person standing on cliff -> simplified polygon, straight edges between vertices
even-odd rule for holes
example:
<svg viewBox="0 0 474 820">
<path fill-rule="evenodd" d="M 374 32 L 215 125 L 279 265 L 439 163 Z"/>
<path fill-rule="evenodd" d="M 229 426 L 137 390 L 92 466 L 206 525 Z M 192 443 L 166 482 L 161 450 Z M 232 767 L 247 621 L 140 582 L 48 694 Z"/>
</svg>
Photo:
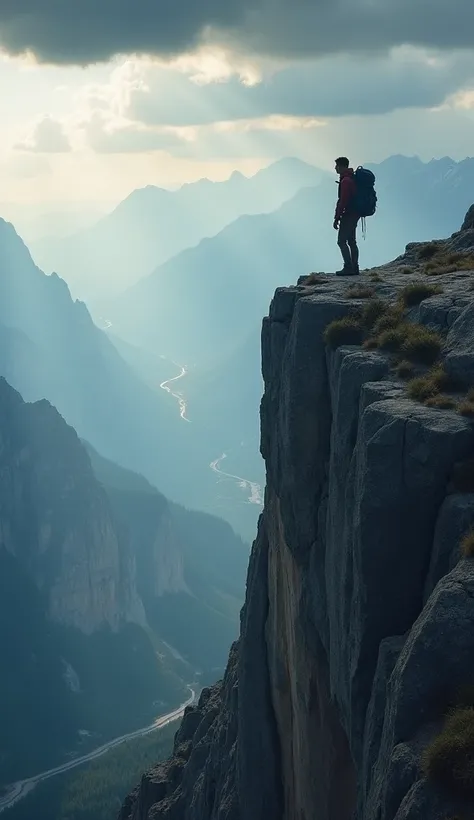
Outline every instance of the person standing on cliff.
<svg viewBox="0 0 474 820">
<path fill-rule="evenodd" d="M 334 229 L 338 231 L 338 243 L 344 262 L 343 269 L 335 273 L 340 276 L 359 275 L 359 251 L 356 238 L 356 231 L 360 216 L 355 209 L 355 202 L 357 190 L 353 171 L 347 157 L 338 157 L 335 162 L 335 169 L 339 177 L 338 198 L 334 220 Z"/>
</svg>

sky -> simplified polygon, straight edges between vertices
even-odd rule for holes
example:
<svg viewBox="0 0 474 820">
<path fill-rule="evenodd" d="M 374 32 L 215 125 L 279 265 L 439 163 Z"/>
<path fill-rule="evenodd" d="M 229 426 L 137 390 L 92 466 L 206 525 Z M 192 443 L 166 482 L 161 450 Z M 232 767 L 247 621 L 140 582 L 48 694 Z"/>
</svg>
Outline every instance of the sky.
<svg viewBox="0 0 474 820">
<path fill-rule="evenodd" d="M 108 0 L 65 3 L 60 0 L 2 0 L 0 13 L 0 201 L 3 212 L 55 213 L 62 222 L 93 219 L 138 187 L 150 184 L 172 187 L 201 178 L 226 179 L 235 168 L 249 175 L 282 156 L 297 156 L 320 167 L 331 168 L 335 157 L 345 153 L 356 163 L 380 161 L 395 152 L 426 159 L 448 155 L 460 160 L 474 152 L 474 7 L 471 0 L 249 0 Z"/>
</svg>

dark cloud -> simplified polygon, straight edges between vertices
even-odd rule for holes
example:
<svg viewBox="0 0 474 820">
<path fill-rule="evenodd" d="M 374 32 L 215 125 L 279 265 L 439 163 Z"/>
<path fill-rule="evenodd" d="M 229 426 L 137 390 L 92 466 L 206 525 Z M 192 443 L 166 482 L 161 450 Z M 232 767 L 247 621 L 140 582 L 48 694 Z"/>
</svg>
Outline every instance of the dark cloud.
<svg viewBox="0 0 474 820">
<path fill-rule="evenodd" d="M 54 153 L 65 153 L 71 151 L 71 146 L 68 138 L 64 131 L 62 124 L 49 116 L 46 116 L 36 124 L 32 136 L 15 146 L 19 150 L 27 151 L 35 153 L 53 154 Z"/>
<path fill-rule="evenodd" d="M 0 0 L 0 44 L 12 54 L 32 50 L 40 60 L 68 64 L 84 64 L 106 60 L 115 54 L 130 53 L 175 54 L 195 46 L 209 27 L 219 32 L 221 38 L 234 40 L 247 49 L 260 53 L 291 56 L 316 55 L 347 51 L 371 53 L 404 43 L 445 48 L 473 47 L 474 43 L 474 5 L 471 0 L 341 0 L 198 0 L 73 0 Z"/>
<path fill-rule="evenodd" d="M 62 64 L 85 64 L 107 60 L 117 54 L 130 53 L 171 55 L 196 45 L 204 28 L 212 24 L 230 30 L 241 24 L 246 0 L 125 0 L 16 0 L 0 0 L 0 44 L 9 52 L 15 54 L 32 51 L 40 61 Z"/>
<path fill-rule="evenodd" d="M 409 51 L 402 58 L 377 56 L 371 59 L 345 56 L 324 58 L 310 63 L 298 63 L 275 74 L 271 79 L 250 87 L 234 79 L 229 82 L 197 85 L 183 75 L 158 69 L 147 76 L 146 89 L 137 89 L 132 92 L 128 116 L 132 119 L 155 125 L 167 124 L 176 126 L 203 125 L 216 121 L 260 118 L 272 115 L 284 115 L 300 117 L 329 117 L 355 114 L 359 115 L 382 114 L 401 108 L 432 107 L 440 105 L 448 96 L 467 84 L 474 82 L 474 55 L 463 51 L 432 63 L 425 62 Z"/>
</svg>

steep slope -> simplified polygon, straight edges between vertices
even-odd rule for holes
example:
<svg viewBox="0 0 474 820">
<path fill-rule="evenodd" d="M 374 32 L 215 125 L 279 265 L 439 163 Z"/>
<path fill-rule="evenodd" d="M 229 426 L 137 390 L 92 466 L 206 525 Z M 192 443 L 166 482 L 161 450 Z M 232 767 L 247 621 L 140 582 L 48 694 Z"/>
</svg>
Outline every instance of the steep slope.
<svg viewBox="0 0 474 820">
<path fill-rule="evenodd" d="M 313 270 L 333 270 L 341 263 L 332 224 L 336 187 L 332 179 L 317 186 L 301 190 L 275 213 L 241 217 L 216 235 L 185 251 L 161 266 L 118 299 L 102 308 L 113 322 L 116 333 L 131 342 L 165 354 L 176 361 L 201 364 L 232 354 L 257 327 L 274 289 L 293 275 L 303 275 Z M 399 248 L 408 242 L 425 240 L 434 235 L 448 235 L 459 225 L 471 201 L 474 182 L 474 158 L 458 163 L 448 159 L 424 163 L 415 158 L 393 157 L 373 168 L 376 174 L 380 208 L 374 219 L 368 220 L 367 240 L 361 242 L 361 264 L 369 266 L 377 265 L 398 253 Z"/>
<path fill-rule="evenodd" d="M 47 401 L 27 405 L 2 378 L 0 384 L 0 653 L 3 662 L 0 680 L 0 784 L 44 769 L 81 748 L 81 731 L 101 737 L 117 734 L 147 722 L 155 712 L 154 701 L 177 705 L 185 699 L 183 682 L 156 655 L 147 633 L 144 607 L 137 592 L 135 555 L 118 527 L 109 500 L 95 478 L 88 457 L 77 436 Z"/>
<path fill-rule="evenodd" d="M 206 514 L 190 511 L 169 502 L 141 476 L 126 470 L 101 457 L 90 445 L 86 445 L 95 474 L 107 493 L 117 521 L 121 523 L 125 535 L 129 541 L 136 564 L 137 590 L 144 607 L 148 623 L 157 638 L 179 661 L 176 667 L 184 677 L 194 677 L 197 671 L 203 681 L 214 680 L 223 670 L 229 647 L 238 632 L 239 612 L 242 605 L 249 549 L 225 522 Z"/>
<path fill-rule="evenodd" d="M 135 191 L 110 214 L 99 221 L 93 228 L 71 237 L 43 240 L 32 244 L 33 255 L 40 266 L 49 271 L 58 270 L 69 284 L 75 296 L 89 300 L 107 297 L 129 287 L 156 267 L 184 249 L 197 243 L 204 237 L 214 235 L 241 214 L 267 212 L 278 207 L 304 185 L 314 185 L 324 176 L 323 172 L 296 159 L 289 158 L 277 162 L 248 179 L 236 171 L 227 181 L 215 183 L 205 179 L 186 185 L 174 192 L 151 186 Z"/>
<path fill-rule="evenodd" d="M 167 401 L 164 393 L 148 387 L 130 365 L 125 362 L 104 333 L 95 326 L 84 304 L 72 301 L 67 285 L 56 275 L 46 276 L 35 266 L 26 247 L 10 225 L 0 220 L 0 375 L 5 375 L 28 402 L 47 397 L 80 435 L 107 457 L 143 474 L 171 498 L 190 507 L 208 509 L 212 502 L 213 480 L 208 465 L 213 452 L 193 436 L 189 425 L 183 425 L 172 402 Z"/>
<path fill-rule="evenodd" d="M 473 817 L 472 738 L 472 694 L 474 643 L 473 618 L 474 573 L 472 535 L 474 524 L 474 395 L 474 366 L 473 317 L 474 229 L 467 227 L 445 242 L 408 246 L 403 257 L 363 278 L 355 291 L 347 281 L 322 277 L 321 281 L 277 290 L 263 326 L 262 352 L 265 387 L 261 417 L 261 446 L 267 469 L 265 508 L 251 556 L 239 643 L 232 650 L 224 681 L 203 692 L 198 706 L 188 710 L 176 739 L 174 759 L 147 774 L 121 810 L 120 820 L 314 820 L 441 820 Z M 444 720 L 453 708 L 458 721 L 456 732 Z M 418 376 L 408 386 L 398 375 Z M 462 553 L 460 541 L 469 534 Z"/>
</svg>

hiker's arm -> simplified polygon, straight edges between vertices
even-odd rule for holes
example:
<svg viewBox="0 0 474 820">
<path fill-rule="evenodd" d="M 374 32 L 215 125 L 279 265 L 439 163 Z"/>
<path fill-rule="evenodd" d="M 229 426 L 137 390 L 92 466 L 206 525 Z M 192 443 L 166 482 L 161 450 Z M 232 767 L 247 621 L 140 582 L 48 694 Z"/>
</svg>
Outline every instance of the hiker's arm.
<svg viewBox="0 0 474 820">
<path fill-rule="evenodd" d="M 335 220 L 339 220 L 349 204 L 352 190 L 352 186 L 350 178 L 344 177 L 341 181 L 340 192 L 340 196 L 336 208 L 335 216 Z"/>
</svg>

